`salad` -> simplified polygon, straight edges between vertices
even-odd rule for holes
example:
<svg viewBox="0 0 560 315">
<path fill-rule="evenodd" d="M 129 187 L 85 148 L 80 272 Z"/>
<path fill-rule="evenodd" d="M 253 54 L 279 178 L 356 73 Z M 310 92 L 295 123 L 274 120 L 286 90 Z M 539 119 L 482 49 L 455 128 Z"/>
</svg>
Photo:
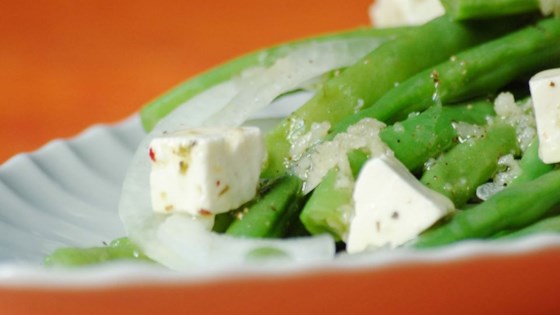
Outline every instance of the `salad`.
<svg viewBox="0 0 560 315">
<path fill-rule="evenodd" d="M 541 232 L 556 232 L 560 226 L 556 211 L 560 201 L 560 172 L 555 165 L 560 161 L 560 126 L 557 122 L 560 87 L 560 36 L 560 20 L 551 15 L 559 8 L 553 3 L 524 0 L 480 1 L 441 1 L 446 13 L 417 26 L 359 29 L 294 42 L 246 55 L 188 80 L 142 108 L 141 119 L 148 134 L 136 152 L 124 182 L 119 213 L 129 235 L 105 247 L 88 249 L 60 249 L 45 259 L 48 265 L 85 264 L 116 259 L 139 259 L 153 261 L 177 271 L 200 266 L 225 266 L 273 261 L 328 261 L 343 253 L 351 254 L 401 248 L 423 248 L 441 246 L 468 239 L 500 239 Z M 401 14 L 414 9 L 397 0 Z M 297 104 L 296 108 L 285 107 L 286 98 Z M 377 13 L 385 6 L 390 2 L 378 1 Z"/>
</svg>

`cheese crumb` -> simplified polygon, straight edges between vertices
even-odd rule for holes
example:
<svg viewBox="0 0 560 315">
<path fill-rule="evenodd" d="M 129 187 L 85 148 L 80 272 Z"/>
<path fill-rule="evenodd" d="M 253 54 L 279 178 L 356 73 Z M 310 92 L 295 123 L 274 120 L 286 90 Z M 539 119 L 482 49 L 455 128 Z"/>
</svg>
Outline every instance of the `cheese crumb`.
<svg viewBox="0 0 560 315">
<path fill-rule="evenodd" d="M 294 174 L 304 181 L 304 193 L 309 192 L 317 186 L 330 169 L 337 167 L 339 176 L 337 183 L 339 187 L 353 184 L 350 167 L 347 157 L 347 153 L 355 149 L 363 149 L 371 156 L 383 154 L 390 150 L 379 136 L 379 131 L 386 125 L 374 119 L 366 118 L 348 128 L 346 132 L 338 134 L 332 141 L 327 141 L 317 144 L 310 149 L 292 164 L 292 170 Z"/>
</svg>

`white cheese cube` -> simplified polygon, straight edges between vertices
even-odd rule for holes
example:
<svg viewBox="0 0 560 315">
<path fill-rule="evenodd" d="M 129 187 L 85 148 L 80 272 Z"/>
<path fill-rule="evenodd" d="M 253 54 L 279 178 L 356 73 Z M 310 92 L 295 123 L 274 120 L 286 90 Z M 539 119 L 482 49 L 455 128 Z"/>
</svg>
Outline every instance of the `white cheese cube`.
<svg viewBox="0 0 560 315">
<path fill-rule="evenodd" d="M 454 208 L 453 203 L 446 197 L 426 187 L 413 176 L 402 163 L 392 156 L 384 155 L 369 160 L 363 167 L 357 179 L 353 195 L 355 216 L 351 219 L 346 248 L 349 253 L 361 252 L 369 248 L 396 247 L 414 238 L 441 218 L 451 212 Z"/>
<path fill-rule="evenodd" d="M 194 215 L 211 215 L 227 211 L 240 206 L 255 196 L 261 169 L 265 154 L 264 144 L 260 130 L 255 127 L 243 127 L 239 128 L 203 128 L 191 129 L 163 136 L 152 140 L 149 153 L 151 160 L 152 168 L 150 178 L 152 206 L 155 212 L 168 213 L 175 211 L 188 213 Z"/>
<path fill-rule="evenodd" d="M 370 7 L 369 12 L 370 18 L 373 24 L 377 27 L 389 27 L 407 25 L 416 25 L 424 23 L 434 18 L 444 14 L 444 9 L 439 0 L 376 0 Z"/>
<path fill-rule="evenodd" d="M 539 156 L 544 163 L 555 163 L 560 162 L 560 68 L 543 71 L 532 77 L 529 82 L 536 122 L 539 142 Z"/>
</svg>

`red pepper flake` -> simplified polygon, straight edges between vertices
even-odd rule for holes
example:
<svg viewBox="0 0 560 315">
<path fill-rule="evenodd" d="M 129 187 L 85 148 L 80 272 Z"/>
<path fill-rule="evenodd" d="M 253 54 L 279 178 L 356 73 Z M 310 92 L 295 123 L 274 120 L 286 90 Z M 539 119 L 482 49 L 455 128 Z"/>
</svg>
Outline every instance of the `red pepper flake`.
<svg viewBox="0 0 560 315">
<path fill-rule="evenodd" d="M 150 158 L 154 163 L 156 160 L 155 153 L 151 147 L 149 149 L 149 154 Z"/>
<path fill-rule="evenodd" d="M 218 181 L 217 179 L 216 184 L 217 187 L 220 186 L 221 183 L 219 179 Z"/>
<path fill-rule="evenodd" d="M 212 214 L 212 212 L 208 210 L 204 209 L 200 209 L 199 212 L 200 215 L 203 216 L 211 216 Z"/>
</svg>

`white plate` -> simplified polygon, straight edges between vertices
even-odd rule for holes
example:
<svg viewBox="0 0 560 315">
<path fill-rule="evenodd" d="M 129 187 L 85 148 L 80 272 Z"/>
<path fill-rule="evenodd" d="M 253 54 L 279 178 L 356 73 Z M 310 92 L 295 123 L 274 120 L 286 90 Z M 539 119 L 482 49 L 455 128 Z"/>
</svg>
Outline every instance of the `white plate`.
<svg viewBox="0 0 560 315">
<path fill-rule="evenodd" d="M 17 155 L 0 167 L 0 286 L 8 287 L 31 286 L 92 286 L 153 281 L 159 282 L 198 281 L 223 275 L 224 271 L 200 273 L 196 271 L 178 274 L 156 267 L 133 263 L 121 262 L 91 267 L 63 270 L 52 270 L 42 266 L 42 259 L 59 247 L 74 246 L 85 247 L 102 245 L 125 235 L 117 210 L 121 184 L 129 162 L 138 144 L 144 135 L 138 116 L 134 115 L 120 124 L 114 125 L 97 125 L 90 128 L 77 137 L 68 141 L 55 140 L 34 153 Z M 338 257 L 335 261 L 324 263 L 289 265 L 267 265 L 236 270 L 236 276 L 271 274 L 297 274 L 310 269 L 328 271 L 347 269 L 375 269 L 401 263 L 438 262 L 454 261 L 468 257 L 476 257 L 492 255 L 507 255 L 530 254 L 543 249 L 560 248 L 560 237 L 552 235 L 540 235 L 516 241 L 504 242 L 491 242 L 469 241 L 440 249 L 423 251 L 403 250 L 385 251 L 373 254 Z M 286 98 L 280 107 L 274 107 L 258 114 L 253 122 L 266 126 L 286 112 L 273 110 L 290 104 L 288 111 L 309 96 L 296 96 Z"/>
<path fill-rule="evenodd" d="M 121 184 L 131 157 L 144 134 L 138 116 L 134 116 L 115 126 L 99 125 L 91 127 L 77 137 L 69 141 L 55 140 L 34 153 L 17 155 L 0 167 L 0 261 L 5 264 L 29 263 L 39 265 L 45 256 L 61 246 L 99 246 L 125 234 L 117 212 Z"/>
</svg>

